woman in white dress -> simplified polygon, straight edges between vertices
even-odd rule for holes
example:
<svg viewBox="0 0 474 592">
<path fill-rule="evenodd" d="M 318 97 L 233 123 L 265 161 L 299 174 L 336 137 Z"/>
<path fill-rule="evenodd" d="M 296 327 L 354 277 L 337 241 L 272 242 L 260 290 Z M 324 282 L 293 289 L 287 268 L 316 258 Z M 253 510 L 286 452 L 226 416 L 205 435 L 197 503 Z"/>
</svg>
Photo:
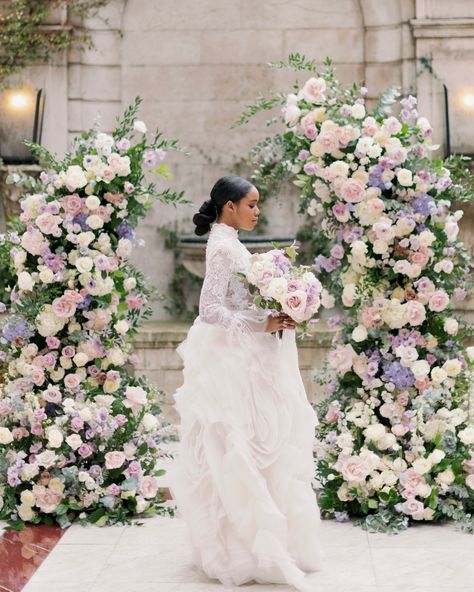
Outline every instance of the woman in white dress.
<svg viewBox="0 0 474 592">
<path fill-rule="evenodd" d="M 181 418 L 179 450 L 171 478 L 171 489 L 181 515 L 188 526 L 196 564 L 211 578 L 216 578 L 226 585 L 238 585 L 249 582 L 290 584 L 299 590 L 311 589 L 305 579 L 305 572 L 319 571 L 321 560 L 320 514 L 311 482 L 314 474 L 312 451 L 317 417 L 307 398 L 299 371 L 293 320 L 285 315 L 274 316 L 255 307 L 244 281 L 235 273 L 245 269 L 250 253 L 238 238 L 238 229 L 253 230 L 259 217 L 257 189 L 241 177 L 227 176 L 217 182 L 211 192 L 211 198 L 203 204 L 193 219 L 197 236 L 206 234 L 214 220 L 206 248 L 206 272 L 199 303 L 199 314 L 185 340 L 177 349 L 184 362 L 184 384 L 175 392 L 176 408 Z"/>
</svg>

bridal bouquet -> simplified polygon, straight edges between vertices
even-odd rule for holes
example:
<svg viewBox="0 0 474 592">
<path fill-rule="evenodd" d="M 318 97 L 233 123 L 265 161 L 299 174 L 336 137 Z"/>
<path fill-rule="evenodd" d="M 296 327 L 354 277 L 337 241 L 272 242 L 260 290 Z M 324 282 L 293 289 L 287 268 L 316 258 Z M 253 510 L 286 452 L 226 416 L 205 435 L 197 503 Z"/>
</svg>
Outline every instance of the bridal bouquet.
<svg viewBox="0 0 474 592">
<path fill-rule="evenodd" d="M 274 249 L 265 253 L 257 253 L 252 255 L 245 276 L 250 286 L 251 291 L 255 294 L 254 303 L 261 308 L 270 309 L 285 313 L 295 321 L 298 329 L 305 331 L 307 327 L 307 322 L 318 312 L 321 302 L 322 285 L 307 266 L 295 266 L 296 249 L 294 245 L 285 249 Z"/>
</svg>

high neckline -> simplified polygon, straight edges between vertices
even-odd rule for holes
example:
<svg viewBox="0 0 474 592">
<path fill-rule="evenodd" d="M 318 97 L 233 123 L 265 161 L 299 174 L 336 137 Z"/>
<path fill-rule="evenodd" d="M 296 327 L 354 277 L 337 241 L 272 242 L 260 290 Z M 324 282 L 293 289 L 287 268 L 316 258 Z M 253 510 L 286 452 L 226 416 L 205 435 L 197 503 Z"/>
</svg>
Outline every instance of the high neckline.
<svg viewBox="0 0 474 592">
<path fill-rule="evenodd" d="M 230 236 L 237 237 L 238 237 L 238 229 L 224 223 L 215 222 L 212 227 L 212 228 L 222 232 Z"/>
</svg>

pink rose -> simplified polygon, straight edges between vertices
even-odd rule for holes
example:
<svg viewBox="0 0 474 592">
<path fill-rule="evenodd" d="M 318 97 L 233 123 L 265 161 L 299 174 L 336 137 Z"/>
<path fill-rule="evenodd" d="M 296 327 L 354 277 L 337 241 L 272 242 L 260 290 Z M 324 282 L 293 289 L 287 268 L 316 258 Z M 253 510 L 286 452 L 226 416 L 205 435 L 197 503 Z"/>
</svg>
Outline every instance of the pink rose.
<svg viewBox="0 0 474 592">
<path fill-rule="evenodd" d="M 427 277 L 423 277 L 421 278 L 415 282 L 415 286 L 419 292 L 424 293 L 429 293 L 434 291 L 434 285 L 432 281 L 428 278 Z"/>
<path fill-rule="evenodd" d="M 61 492 L 37 485 L 33 485 L 33 491 L 36 500 L 35 505 L 39 508 L 41 512 L 46 513 L 54 513 L 64 496 Z"/>
<path fill-rule="evenodd" d="M 70 302 L 75 304 L 79 304 L 83 302 L 85 300 L 84 299 L 83 295 L 78 292 L 74 290 L 66 290 L 62 298 Z"/>
<path fill-rule="evenodd" d="M 283 312 L 287 314 L 296 322 L 301 322 L 305 320 L 306 305 L 307 299 L 307 293 L 301 290 L 297 290 L 291 292 L 287 294 L 282 303 L 282 308 Z"/>
<path fill-rule="evenodd" d="M 62 200 L 62 205 L 65 211 L 73 216 L 75 216 L 80 213 L 83 209 L 84 201 L 77 193 L 65 196 Z"/>
<path fill-rule="evenodd" d="M 466 481 L 466 485 L 471 489 L 474 489 L 474 474 L 469 474 L 466 478 L 465 483 Z"/>
<path fill-rule="evenodd" d="M 61 392 L 58 387 L 51 385 L 49 385 L 47 389 L 43 391 L 42 396 L 45 401 L 57 404 L 61 402 L 62 398 L 62 396 Z"/>
<path fill-rule="evenodd" d="M 53 301 L 52 305 L 54 312 L 58 317 L 63 318 L 68 318 L 74 316 L 76 309 L 76 305 L 72 302 L 62 296 L 62 297 L 57 298 Z"/>
<path fill-rule="evenodd" d="M 301 91 L 302 95 L 307 101 L 316 103 L 317 102 L 322 102 L 326 99 L 324 93 L 326 89 L 326 83 L 324 79 L 320 78 L 310 77 L 304 85 Z"/>
<path fill-rule="evenodd" d="M 329 353 L 329 363 L 332 369 L 339 373 L 344 374 L 349 371 L 352 367 L 353 361 L 356 355 L 356 354 L 351 345 L 347 344 L 343 345 L 339 345 Z"/>
<path fill-rule="evenodd" d="M 340 471 L 345 481 L 352 482 L 364 482 L 370 471 L 364 464 L 363 459 L 359 456 L 350 456 L 343 461 Z"/>
<path fill-rule="evenodd" d="M 333 405 L 329 405 L 325 418 L 325 421 L 331 424 L 336 424 L 339 416 L 339 410 Z"/>
<path fill-rule="evenodd" d="M 136 309 L 140 308 L 143 304 L 144 302 L 142 297 L 138 295 L 128 295 L 125 300 L 128 308 L 131 309 Z"/>
<path fill-rule="evenodd" d="M 32 228 L 28 230 L 22 235 L 21 242 L 22 247 L 28 252 L 34 255 L 39 255 L 49 246 L 48 242 L 40 231 Z"/>
<path fill-rule="evenodd" d="M 50 370 L 54 369 L 56 362 L 57 358 L 55 354 L 51 352 L 48 353 L 41 356 L 41 365 L 46 368 Z"/>
<path fill-rule="evenodd" d="M 410 253 L 409 258 L 409 260 L 413 263 L 419 264 L 419 265 L 423 266 L 428 262 L 429 256 L 427 249 L 423 249 L 425 250 L 418 250 L 420 251 Z"/>
<path fill-rule="evenodd" d="M 75 357 L 74 356 L 76 352 L 75 347 L 71 345 L 68 345 L 64 347 L 61 352 L 62 356 L 69 358 Z"/>
<path fill-rule="evenodd" d="M 321 147 L 325 153 L 330 153 L 334 152 L 339 149 L 339 141 L 337 135 L 332 131 L 328 130 L 319 134 L 319 135 L 316 141 L 317 145 Z"/>
<path fill-rule="evenodd" d="M 56 349 L 58 348 L 60 344 L 60 340 L 56 337 L 52 336 L 47 336 L 46 339 L 47 346 L 51 349 Z"/>
<path fill-rule="evenodd" d="M 343 223 L 348 221 L 350 217 L 350 213 L 345 204 L 341 202 L 337 202 L 332 208 L 332 213 L 333 211 L 334 215 L 338 221 Z"/>
<path fill-rule="evenodd" d="M 108 470 L 116 469 L 122 466 L 125 461 L 125 454 L 120 451 L 112 451 L 105 454 L 105 465 Z"/>
<path fill-rule="evenodd" d="M 406 304 L 406 316 L 410 325 L 415 326 L 421 325 L 426 319 L 426 314 L 424 306 L 419 302 L 411 300 Z"/>
<path fill-rule="evenodd" d="M 78 450 L 79 455 L 83 458 L 87 458 L 93 454 L 93 450 L 91 446 L 86 443 L 82 443 Z"/>
<path fill-rule="evenodd" d="M 64 378 L 64 383 L 66 387 L 70 389 L 74 389 L 78 387 L 81 381 L 81 377 L 78 375 L 73 373 L 71 374 L 67 374 Z"/>
<path fill-rule="evenodd" d="M 158 483 L 156 478 L 152 476 L 144 476 L 139 483 L 139 490 L 143 497 L 147 499 L 154 498 L 156 497 L 158 489 Z"/>
<path fill-rule="evenodd" d="M 349 125 L 344 127 L 339 127 L 335 130 L 335 134 L 341 147 L 345 147 L 351 141 L 352 137 L 352 131 Z"/>
<path fill-rule="evenodd" d="M 418 500 L 413 497 L 410 497 L 404 502 L 399 506 L 401 511 L 407 515 L 411 515 L 415 519 L 419 519 L 417 520 L 423 519 L 424 506 L 422 502 Z"/>
<path fill-rule="evenodd" d="M 116 484 L 112 484 L 107 487 L 106 492 L 107 495 L 116 496 L 120 495 L 121 491 L 121 488 Z"/>
<path fill-rule="evenodd" d="M 111 220 L 111 213 L 107 207 L 101 205 L 96 211 L 97 215 L 99 215 L 102 220 L 106 223 Z"/>
<path fill-rule="evenodd" d="M 405 488 L 409 488 L 415 490 L 420 484 L 424 484 L 425 480 L 423 476 L 416 472 L 413 468 L 409 468 L 401 473 L 399 477 L 400 482 Z"/>
<path fill-rule="evenodd" d="M 449 304 L 449 297 L 446 292 L 442 290 L 438 290 L 430 295 L 428 306 L 430 310 L 436 312 L 440 312 L 446 309 Z"/>
<path fill-rule="evenodd" d="M 381 326 L 383 323 L 380 313 L 380 311 L 372 307 L 365 307 L 362 311 L 361 315 L 362 323 L 367 327 L 374 327 Z"/>
<path fill-rule="evenodd" d="M 141 406 L 145 404 L 147 400 L 147 395 L 146 391 L 142 388 L 137 386 L 136 387 L 128 386 L 125 392 L 126 400 L 125 398 L 124 405 L 129 408 L 134 412 L 139 410 Z"/>
<path fill-rule="evenodd" d="M 118 204 L 122 202 L 125 196 L 121 193 L 112 193 L 108 192 L 104 194 L 104 199 L 110 203 L 113 204 Z"/>
<path fill-rule="evenodd" d="M 36 386 L 40 386 L 44 383 L 45 379 L 44 370 L 41 368 L 34 368 L 30 375 L 32 381 Z"/>
<path fill-rule="evenodd" d="M 363 183 L 359 180 L 350 178 L 343 182 L 340 191 L 341 198 L 350 203 L 357 203 L 363 200 L 365 196 L 365 188 Z"/>
</svg>

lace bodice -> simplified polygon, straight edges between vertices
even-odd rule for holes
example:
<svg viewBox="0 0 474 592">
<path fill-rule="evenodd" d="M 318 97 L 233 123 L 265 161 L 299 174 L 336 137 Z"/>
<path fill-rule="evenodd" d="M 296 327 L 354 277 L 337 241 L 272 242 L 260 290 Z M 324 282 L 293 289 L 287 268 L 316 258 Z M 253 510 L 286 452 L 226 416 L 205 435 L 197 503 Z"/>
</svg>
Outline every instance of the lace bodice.
<svg viewBox="0 0 474 592">
<path fill-rule="evenodd" d="M 199 319 L 207 323 L 223 325 L 231 336 L 237 337 L 243 334 L 250 334 L 254 331 L 264 331 L 266 325 L 269 312 L 258 309 L 252 304 L 252 297 L 242 278 L 235 273 L 244 271 L 250 257 L 250 253 L 238 238 L 238 231 L 234 228 L 223 223 L 215 223 L 212 227 L 206 249 L 206 272 L 199 303 Z"/>
</svg>

